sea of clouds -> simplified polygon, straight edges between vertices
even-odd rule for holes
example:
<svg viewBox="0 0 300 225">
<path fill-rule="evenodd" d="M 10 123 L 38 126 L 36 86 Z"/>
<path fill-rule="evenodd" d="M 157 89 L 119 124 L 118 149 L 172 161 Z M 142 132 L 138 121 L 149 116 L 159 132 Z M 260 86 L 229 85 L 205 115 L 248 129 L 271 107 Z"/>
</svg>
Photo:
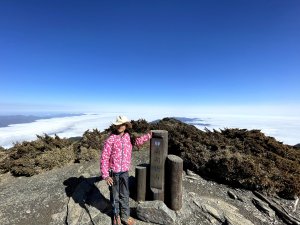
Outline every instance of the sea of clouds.
<svg viewBox="0 0 300 225">
<path fill-rule="evenodd" d="M 207 128 L 211 129 L 209 130 L 215 129 L 217 130 L 227 128 L 235 128 L 246 129 L 250 130 L 255 129 L 261 130 L 265 135 L 273 137 L 285 144 L 294 145 L 300 143 L 300 117 L 269 116 L 265 116 L 233 115 L 215 115 L 211 116 L 207 115 L 202 115 L 204 116 L 200 117 L 203 121 L 198 121 L 203 123 L 203 122 L 210 124 Z M 206 126 L 196 125 L 199 129 L 203 130 Z"/>
<path fill-rule="evenodd" d="M 300 118 L 294 117 L 272 116 L 257 116 L 235 115 L 229 115 L 215 114 L 211 115 L 207 114 L 190 113 L 185 115 L 179 114 L 168 115 L 167 113 L 154 114 L 149 112 L 150 113 L 139 114 L 131 113 L 126 115 L 131 119 L 137 120 L 141 118 L 145 119 L 149 122 L 169 116 L 176 116 L 194 118 L 194 120 L 188 123 L 194 124 L 200 129 L 208 128 L 209 130 L 215 129 L 217 130 L 226 128 L 259 129 L 268 136 L 272 136 L 286 144 L 294 145 L 300 143 Z M 81 136 L 87 130 L 97 129 L 102 131 L 110 126 L 118 114 L 116 113 L 99 113 L 97 114 L 88 114 L 56 118 L 45 119 L 41 119 L 34 122 L 21 124 L 14 124 L 0 128 L 0 146 L 7 148 L 12 147 L 14 143 L 25 141 L 35 140 L 37 134 L 41 135 L 45 134 L 52 135 L 56 134 L 61 137 L 72 137 Z"/>
</svg>

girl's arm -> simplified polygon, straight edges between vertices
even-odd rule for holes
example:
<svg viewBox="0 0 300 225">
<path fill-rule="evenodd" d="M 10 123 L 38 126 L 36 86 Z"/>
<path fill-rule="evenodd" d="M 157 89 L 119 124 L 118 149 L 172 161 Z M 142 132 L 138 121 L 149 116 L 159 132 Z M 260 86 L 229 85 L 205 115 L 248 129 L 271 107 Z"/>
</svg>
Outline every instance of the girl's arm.
<svg viewBox="0 0 300 225">
<path fill-rule="evenodd" d="M 111 155 L 112 143 L 111 138 L 108 138 L 105 142 L 102 153 L 101 157 L 100 168 L 103 180 L 104 179 L 105 179 L 110 176 L 109 175 L 110 157 Z"/>
<path fill-rule="evenodd" d="M 144 143 L 152 138 L 152 132 L 150 131 L 149 133 L 136 138 L 135 144 L 136 146 L 140 146 Z"/>
</svg>

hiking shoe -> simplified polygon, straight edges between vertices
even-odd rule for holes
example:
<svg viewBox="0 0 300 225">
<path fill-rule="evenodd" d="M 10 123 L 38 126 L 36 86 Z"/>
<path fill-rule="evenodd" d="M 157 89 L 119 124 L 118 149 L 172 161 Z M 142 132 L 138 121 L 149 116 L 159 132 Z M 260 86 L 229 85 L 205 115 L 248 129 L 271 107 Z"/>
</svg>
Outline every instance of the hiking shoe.
<svg viewBox="0 0 300 225">
<path fill-rule="evenodd" d="M 130 216 L 127 220 L 123 219 L 121 219 L 122 223 L 126 225 L 135 225 L 136 224 L 134 219 L 131 217 Z"/>
</svg>

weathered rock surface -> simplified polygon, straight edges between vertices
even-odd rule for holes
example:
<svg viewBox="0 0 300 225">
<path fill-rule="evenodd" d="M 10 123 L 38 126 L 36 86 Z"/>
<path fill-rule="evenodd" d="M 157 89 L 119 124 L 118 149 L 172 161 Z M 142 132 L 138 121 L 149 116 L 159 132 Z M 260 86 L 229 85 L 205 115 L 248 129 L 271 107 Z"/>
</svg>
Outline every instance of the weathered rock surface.
<svg viewBox="0 0 300 225">
<path fill-rule="evenodd" d="M 203 197 L 195 196 L 194 201 L 196 205 L 198 205 L 210 220 L 215 219 L 219 222 L 224 223 L 227 221 L 227 223 L 238 225 L 254 225 L 253 223 L 240 214 L 238 212 L 238 208 L 233 206 L 232 205 L 225 202 L 220 199 L 216 199 L 207 197 Z"/>
<path fill-rule="evenodd" d="M 174 211 L 170 210 L 165 204 L 164 202 L 157 200 L 155 201 L 149 201 L 143 202 L 137 206 L 137 217 L 142 220 L 148 222 L 152 222 L 158 224 L 166 225 L 170 224 L 175 224 L 176 219 L 176 215 Z"/>
</svg>

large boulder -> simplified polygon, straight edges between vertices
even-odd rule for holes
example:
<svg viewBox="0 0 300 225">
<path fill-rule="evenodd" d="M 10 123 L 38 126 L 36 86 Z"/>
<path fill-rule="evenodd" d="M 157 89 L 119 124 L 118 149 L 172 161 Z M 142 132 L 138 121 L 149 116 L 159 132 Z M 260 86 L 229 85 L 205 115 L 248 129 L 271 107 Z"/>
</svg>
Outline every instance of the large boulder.
<svg viewBox="0 0 300 225">
<path fill-rule="evenodd" d="M 137 217 L 143 221 L 157 223 L 155 224 L 170 225 L 175 224 L 176 219 L 176 215 L 174 211 L 170 210 L 165 204 L 164 202 L 157 200 L 153 201 L 148 201 L 140 203 L 137 207 Z"/>
</svg>

